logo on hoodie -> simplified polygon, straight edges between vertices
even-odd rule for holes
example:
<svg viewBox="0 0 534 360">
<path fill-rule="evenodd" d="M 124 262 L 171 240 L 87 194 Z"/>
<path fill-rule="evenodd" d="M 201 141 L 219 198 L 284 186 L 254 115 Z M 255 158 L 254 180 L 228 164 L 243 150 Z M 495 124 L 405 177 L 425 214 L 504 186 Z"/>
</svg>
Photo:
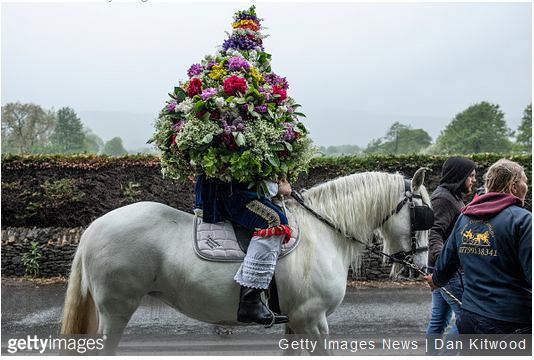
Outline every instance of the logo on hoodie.
<svg viewBox="0 0 534 360">
<path fill-rule="evenodd" d="M 470 220 L 461 230 L 462 241 L 461 242 L 460 253 L 481 255 L 486 256 L 497 256 L 497 250 L 492 250 L 492 242 L 495 236 L 492 228 L 490 224 L 483 220 Z"/>
</svg>

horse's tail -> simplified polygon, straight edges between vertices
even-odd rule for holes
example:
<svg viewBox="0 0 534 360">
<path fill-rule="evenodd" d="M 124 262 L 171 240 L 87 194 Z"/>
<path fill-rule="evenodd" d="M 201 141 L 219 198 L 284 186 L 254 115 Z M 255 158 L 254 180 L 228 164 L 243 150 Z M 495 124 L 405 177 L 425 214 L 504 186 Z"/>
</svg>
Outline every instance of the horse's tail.
<svg viewBox="0 0 534 360">
<path fill-rule="evenodd" d="M 84 274 L 82 264 L 82 260 L 83 242 L 81 242 L 74 258 L 69 279 L 64 306 L 61 334 L 96 334 L 98 327 L 98 317 L 94 301 L 86 286 L 87 282 L 84 279 Z"/>
</svg>

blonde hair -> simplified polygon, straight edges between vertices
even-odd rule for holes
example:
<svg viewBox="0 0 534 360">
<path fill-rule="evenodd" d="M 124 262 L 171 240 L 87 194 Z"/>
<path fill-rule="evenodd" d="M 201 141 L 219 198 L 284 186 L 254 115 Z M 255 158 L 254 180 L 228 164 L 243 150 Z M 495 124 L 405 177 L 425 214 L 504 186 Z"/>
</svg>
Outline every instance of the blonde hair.
<svg viewBox="0 0 534 360">
<path fill-rule="evenodd" d="M 524 168 L 516 162 L 506 159 L 501 159 L 491 166 L 485 176 L 486 192 L 507 193 L 511 193 L 511 187 L 513 183 L 520 181 L 524 172 Z"/>
</svg>

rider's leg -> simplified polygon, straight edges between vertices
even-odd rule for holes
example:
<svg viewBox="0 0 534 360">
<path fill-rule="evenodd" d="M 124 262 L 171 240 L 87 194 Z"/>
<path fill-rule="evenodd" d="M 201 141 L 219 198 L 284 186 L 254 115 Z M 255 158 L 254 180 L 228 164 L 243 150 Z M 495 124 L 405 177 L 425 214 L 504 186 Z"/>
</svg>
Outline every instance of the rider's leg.
<svg viewBox="0 0 534 360">
<path fill-rule="evenodd" d="M 281 210 L 265 199 L 251 201 L 232 216 L 233 221 L 247 228 L 256 230 L 248 248 L 246 256 L 234 279 L 242 286 L 238 314 L 238 321 L 266 324 L 288 322 L 287 316 L 272 313 L 261 300 L 260 296 L 272 280 L 277 259 L 280 252 L 282 242 L 291 235 L 287 219 Z"/>
<path fill-rule="evenodd" d="M 260 324 L 284 323 L 289 321 L 288 317 L 271 312 L 261 299 L 261 295 L 265 289 L 267 289 L 273 277 L 276 263 L 285 235 L 264 236 L 254 236 L 251 240 L 246 256 L 243 262 L 234 278 L 241 286 L 240 299 L 240 303 L 238 313 L 238 321 L 249 323 L 254 322 Z"/>
</svg>

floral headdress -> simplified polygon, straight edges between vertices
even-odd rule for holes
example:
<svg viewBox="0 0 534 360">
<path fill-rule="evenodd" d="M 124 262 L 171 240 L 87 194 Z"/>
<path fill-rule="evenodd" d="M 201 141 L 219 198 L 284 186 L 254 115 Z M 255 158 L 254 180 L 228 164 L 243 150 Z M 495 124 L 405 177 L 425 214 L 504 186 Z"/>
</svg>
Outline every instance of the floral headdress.
<svg viewBox="0 0 534 360">
<path fill-rule="evenodd" d="M 264 180 L 275 181 L 285 179 L 293 182 L 300 172 L 305 169 L 315 150 L 306 128 L 298 118 L 306 115 L 296 111 L 300 105 L 287 95 L 288 85 L 285 77 L 281 77 L 272 72 L 270 64 L 271 55 L 264 51 L 263 40 L 266 36 L 260 34 L 262 19 L 257 18 L 254 5 L 249 9 L 235 14 L 231 33 L 227 33 L 229 37 L 217 50 L 215 55 L 208 55 L 198 64 L 193 64 L 187 72 L 189 79 L 175 88 L 155 123 L 156 131 L 151 141 L 162 151 L 162 163 L 163 173 L 174 178 L 193 180 L 198 173 L 228 181 L 235 180 L 248 184 L 249 188 L 268 193 Z"/>
</svg>

